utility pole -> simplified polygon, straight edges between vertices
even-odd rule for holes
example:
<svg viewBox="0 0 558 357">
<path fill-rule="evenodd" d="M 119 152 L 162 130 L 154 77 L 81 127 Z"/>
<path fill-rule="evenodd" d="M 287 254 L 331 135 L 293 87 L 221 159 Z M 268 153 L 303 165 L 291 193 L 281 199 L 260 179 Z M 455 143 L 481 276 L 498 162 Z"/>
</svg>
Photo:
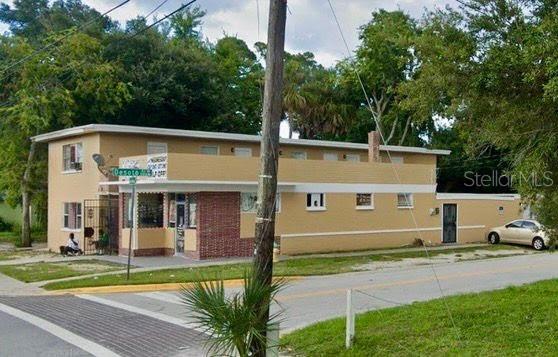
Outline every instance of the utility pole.
<svg viewBox="0 0 558 357">
<path fill-rule="evenodd" d="M 262 132 L 260 158 L 260 166 L 258 184 L 258 200 L 255 230 L 255 253 L 253 270 L 254 278 L 264 285 L 271 285 L 273 268 L 273 248 L 275 236 L 275 216 L 279 147 L 279 131 L 282 114 L 282 108 L 283 66 L 287 0 L 271 0 L 269 12 L 264 99 L 262 115 Z M 269 311 L 267 302 L 262 301 L 257 315 L 261 317 L 262 335 L 267 335 L 267 323 L 269 319 Z M 265 356 L 266 352 L 265 343 L 253 342 L 251 349 L 253 356 Z"/>
</svg>

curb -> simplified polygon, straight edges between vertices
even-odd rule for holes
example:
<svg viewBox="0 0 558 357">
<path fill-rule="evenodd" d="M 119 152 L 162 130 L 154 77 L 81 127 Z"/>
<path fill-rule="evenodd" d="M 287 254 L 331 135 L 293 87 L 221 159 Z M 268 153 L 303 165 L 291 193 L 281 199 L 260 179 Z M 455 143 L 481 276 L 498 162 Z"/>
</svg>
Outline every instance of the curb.
<svg viewBox="0 0 558 357">
<path fill-rule="evenodd" d="M 185 287 L 190 287 L 194 284 L 190 282 L 191 283 L 172 283 L 150 284 L 124 285 L 103 286 L 95 287 L 89 287 L 65 289 L 49 291 L 46 293 L 49 295 L 78 294 L 99 294 L 122 293 L 135 293 L 144 292 L 167 291 L 178 291 Z M 232 279 L 224 281 L 224 287 L 227 288 L 241 287 L 244 283 L 244 279 Z M 280 277 L 286 281 L 295 281 L 303 279 L 303 276 L 291 276 L 287 277 Z"/>
</svg>

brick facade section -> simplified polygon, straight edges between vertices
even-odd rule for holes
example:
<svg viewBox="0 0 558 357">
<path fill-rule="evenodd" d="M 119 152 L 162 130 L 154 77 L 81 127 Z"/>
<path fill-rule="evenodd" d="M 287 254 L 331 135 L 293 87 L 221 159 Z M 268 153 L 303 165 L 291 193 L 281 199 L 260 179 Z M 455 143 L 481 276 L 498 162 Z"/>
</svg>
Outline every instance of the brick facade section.
<svg viewBox="0 0 558 357">
<path fill-rule="evenodd" d="M 197 251 L 187 254 L 193 258 L 202 259 L 230 257 L 244 257 L 253 255 L 254 243 L 254 239 L 240 239 L 240 192 L 200 192 L 197 196 L 197 212 L 198 216 L 197 229 L 198 242 Z"/>
</svg>

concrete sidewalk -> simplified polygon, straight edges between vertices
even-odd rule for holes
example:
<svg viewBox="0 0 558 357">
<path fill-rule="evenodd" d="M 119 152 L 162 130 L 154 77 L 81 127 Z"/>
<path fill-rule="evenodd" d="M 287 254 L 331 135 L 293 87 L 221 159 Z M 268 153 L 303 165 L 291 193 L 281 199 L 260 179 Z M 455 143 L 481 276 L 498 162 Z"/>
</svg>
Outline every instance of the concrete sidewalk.
<svg viewBox="0 0 558 357">
<path fill-rule="evenodd" d="M 42 295 L 46 293 L 46 291 L 39 287 L 35 285 L 22 282 L 18 280 L 12 278 L 0 273 L 0 296 L 5 296 L 38 295 Z"/>
<path fill-rule="evenodd" d="M 251 262 L 252 258 L 231 258 L 215 259 L 200 261 L 185 257 L 172 256 L 170 257 L 133 257 L 131 271 L 136 272 L 154 271 L 175 268 L 194 268 L 206 266 L 225 265 Z M 411 252 L 421 252 L 425 249 L 422 247 L 410 247 L 408 248 L 398 248 L 378 250 L 339 253 L 317 254 L 294 256 L 281 256 L 281 260 L 313 258 L 328 258 L 358 256 L 376 255 L 380 255 Z M 69 259 L 83 260 L 84 259 L 93 259 L 115 263 L 127 264 L 127 256 L 83 256 L 54 259 L 47 260 L 51 262 L 65 261 Z M 47 282 L 68 281 L 97 276 L 122 274 L 127 270 L 119 270 L 107 272 L 90 274 L 53 280 Z M 476 247 L 481 248 L 488 244 L 468 244 L 466 245 L 451 245 L 432 247 L 428 247 L 428 251 L 437 251 L 450 250 L 458 248 Z M 38 287 L 46 283 L 42 282 L 30 283 Z"/>
</svg>

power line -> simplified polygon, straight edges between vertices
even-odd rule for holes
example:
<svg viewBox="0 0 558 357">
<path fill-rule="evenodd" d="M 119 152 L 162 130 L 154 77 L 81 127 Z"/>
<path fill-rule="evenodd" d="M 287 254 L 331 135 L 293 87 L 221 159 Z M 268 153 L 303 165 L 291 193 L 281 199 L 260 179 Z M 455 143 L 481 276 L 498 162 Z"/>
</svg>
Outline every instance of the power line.
<svg viewBox="0 0 558 357">
<path fill-rule="evenodd" d="M 351 52 L 332 4 L 331 0 L 327 0 L 339 32 L 349 57 L 352 57 Z M 369 110 L 373 113 L 372 104 L 360 75 L 353 63 L 353 69 L 358 80 L 366 101 Z M 427 247 L 423 245 L 424 250 L 428 260 L 429 260 L 432 271 L 437 283 L 438 288 L 442 297 L 445 297 L 441 284 L 434 266 L 431 260 Z M 460 340 L 460 334 L 446 299 L 443 299 L 450 320 L 457 334 L 458 339 Z M 382 142 L 386 145 L 386 141 L 377 118 L 372 113 L 372 117 L 376 125 L 376 129 Z M 386 151 L 395 176 L 400 185 L 402 181 L 391 157 L 389 150 Z M 424 241 L 422 234 L 418 226 L 418 222 L 412 210 L 409 210 L 418 235 L 421 240 Z"/>
<path fill-rule="evenodd" d="M 73 32 L 69 33 L 60 39 L 42 48 L 35 51 L 31 54 L 11 65 L 2 72 L 0 74 L 1 74 L 8 70 L 12 67 L 30 58 L 62 41 L 67 38 L 74 33 L 79 29 L 85 28 L 91 24 L 95 21 L 105 16 L 111 12 L 119 8 L 127 3 L 132 0 L 126 0 L 112 8 L 81 26 L 77 28 L 75 28 Z M 198 0 L 193 0 L 186 4 L 181 6 L 176 10 L 166 16 L 162 19 L 152 24 L 148 27 L 141 30 L 126 38 L 130 39 L 136 36 L 161 22 Z M 164 0 L 157 6 L 146 15 L 144 17 L 146 18 L 162 7 L 169 0 Z M 6 107 L 15 103 L 16 102 L 13 99 L 0 103 L 0 108 Z M 61 79 L 63 81 L 67 79 L 71 71 L 76 71 L 75 67 L 70 66 L 70 71 L 63 75 Z M 7 76 L 4 76 L 0 79 L 0 83 L 1 81 Z"/>
<path fill-rule="evenodd" d="M 167 0 L 165 0 L 162 2 L 147 14 L 143 17 L 146 18 L 146 19 L 158 10 L 169 1 Z"/>
<path fill-rule="evenodd" d="M 51 48 L 60 43 L 72 35 L 79 30 L 83 29 L 87 27 L 106 15 L 130 2 L 132 0 L 125 0 L 112 8 L 101 14 L 92 19 L 84 24 L 74 28 L 61 38 L 34 51 L 30 54 L 15 62 L 9 65 L 4 69 L 0 73 L 0 75 L 3 75 L 8 71 L 18 65 L 32 58 L 38 54 L 42 52 Z M 2 80 L 6 77 L 3 76 L 1 80 Z"/>
<path fill-rule="evenodd" d="M 163 17 L 162 19 L 156 21 L 150 25 L 138 31 L 128 38 L 129 39 L 135 38 L 135 37 L 144 32 L 157 25 L 163 21 L 176 14 L 197 1 L 198 0 L 191 0 L 191 1 L 179 7 L 179 8 Z"/>
</svg>

